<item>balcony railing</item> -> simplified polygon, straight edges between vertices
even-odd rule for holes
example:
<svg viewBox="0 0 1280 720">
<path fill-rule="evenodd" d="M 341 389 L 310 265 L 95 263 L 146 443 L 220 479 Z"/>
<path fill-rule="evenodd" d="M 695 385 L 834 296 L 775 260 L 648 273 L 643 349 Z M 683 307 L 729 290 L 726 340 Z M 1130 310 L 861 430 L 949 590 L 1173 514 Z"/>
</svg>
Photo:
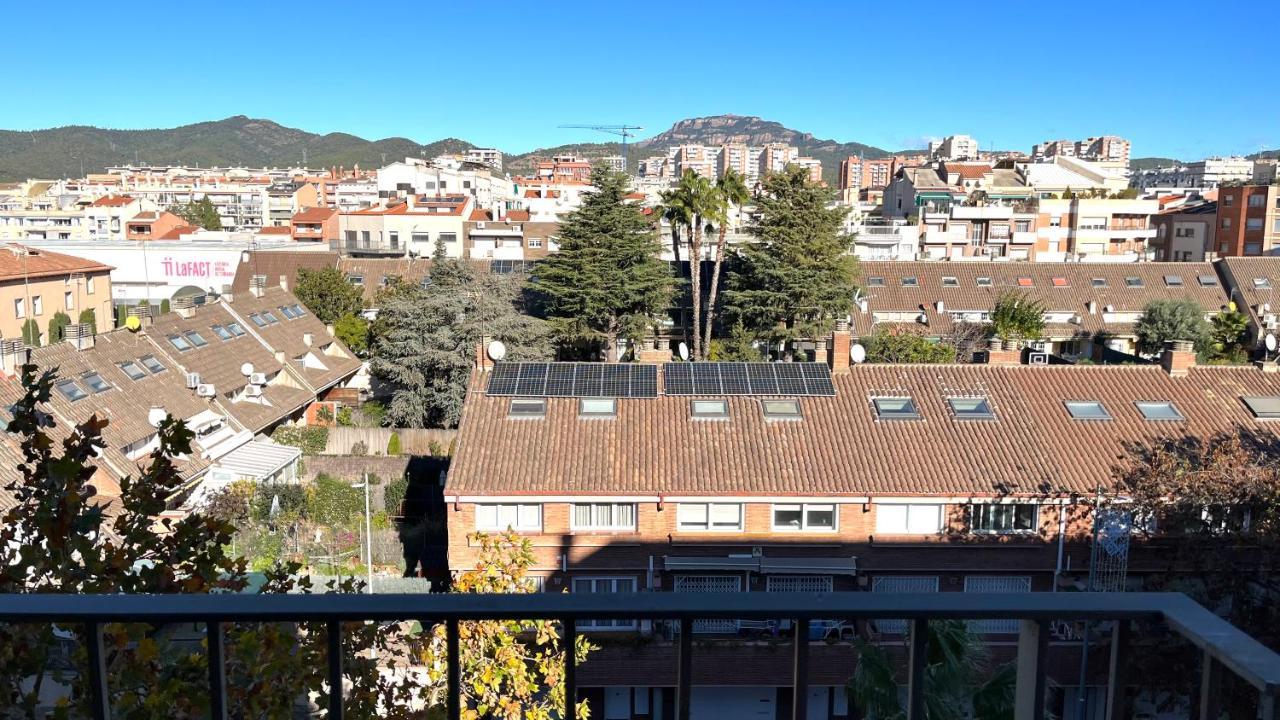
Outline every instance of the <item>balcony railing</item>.
<svg viewBox="0 0 1280 720">
<path fill-rule="evenodd" d="M 1275 720 L 1280 690 L 1280 656 L 1181 593 L 1020 593 L 1004 594 L 843 592 L 839 593 L 691 593 L 474 595 L 470 594 L 410 595 L 0 595 L 0 623 L 83 623 L 86 628 L 91 703 L 95 718 L 110 718 L 109 691 L 102 626 L 107 623 L 205 623 L 210 657 L 208 679 L 214 719 L 227 718 L 226 677 L 223 664 L 224 624 L 242 622 L 323 622 L 327 624 L 329 718 L 343 718 L 342 622 L 413 621 L 445 624 L 447 661 L 447 718 L 461 718 L 459 622 L 481 620 L 542 619 L 562 622 L 563 647 L 573 647 L 580 620 L 652 618 L 672 621 L 682 630 L 704 620 L 792 620 L 796 638 L 809 638 L 811 622 L 906 619 L 912 627 L 907 659 L 907 720 L 924 719 L 924 679 L 930 619 L 1018 620 L 1015 719 L 1026 720 L 1045 718 L 1046 666 L 1051 621 L 1113 621 L 1105 718 L 1123 719 L 1130 685 L 1126 674 L 1131 621 L 1161 622 L 1203 652 L 1199 718 L 1217 720 L 1222 669 L 1228 670 L 1258 690 L 1258 718 Z M 677 632 L 676 720 L 690 719 L 694 632 Z M 810 642 L 793 642 L 793 718 L 807 718 Z M 564 682 L 567 699 L 577 697 L 576 666 L 572 652 L 565 654 Z M 566 703 L 566 720 L 576 720 L 574 703 Z"/>
</svg>

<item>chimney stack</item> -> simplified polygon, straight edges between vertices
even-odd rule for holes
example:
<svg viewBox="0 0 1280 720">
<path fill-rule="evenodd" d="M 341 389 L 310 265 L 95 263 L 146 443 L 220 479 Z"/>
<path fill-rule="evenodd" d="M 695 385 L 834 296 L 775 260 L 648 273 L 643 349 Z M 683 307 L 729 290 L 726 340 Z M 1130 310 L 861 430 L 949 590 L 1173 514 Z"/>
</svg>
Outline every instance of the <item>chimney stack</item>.
<svg viewBox="0 0 1280 720">
<path fill-rule="evenodd" d="M 289 281 L 287 275 L 281 274 L 279 277 L 279 285 L 282 290 L 289 291 Z"/>
<path fill-rule="evenodd" d="M 1162 353 L 1161 360 L 1161 367 L 1172 377 L 1183 377 L 1189 374 L 1189 370 L 1196 366 L 1196 355 L 1193 342 L 1188 340 L 1175 340 L 1167 343 Z"/>
<path fill-rule="evenodd" d="M 311 347 L 313 343 L 313 337 L 312 333 L 308 332 L 304 332 L 302 337 L 303 343 L 306 347 Z"/>
<path fill-rule="evenodd" d="M 852 337 L 848 319 L 841 319 L 836 321 L 836 327 L 833 332 L 828 355 L 828 363 L 833 373 L 844 373 L 850 371 L 850 351 L 852 343 Z"/>
<path fill-rule="evenodd" d="M 21 340 L 0 340 L 0 367 L 6 376 L 15 377 L 19 374 L 21 366 L 29 362 L 29 351 Z"/>
<path fill-rule="evenodd" d="M 987 365 L 1004 366 L 1015 366 L 1022 364 L 1022 350 L 1016 347 L 1007 347 L 1007 344 L 997 339 L 990 340 L 988 349 L 985 354 L 985 361 Z"/>
<path fill-rule="evenodd" d="M 277 363 L 283 366 L 286 364 L 286 354 L 280 350 L 276 350 L 274 353 L 274 357 Z"/>
<path fill-rule="evenodd" d="M 475 346 L 475 369 L 482 371 L 487 371 L 492 370 L 494 363 L 489 357 L 487 351 L 487 347 L 488 343 L 487 338 L 482 338 L 480 342 Z"/>
</svg>

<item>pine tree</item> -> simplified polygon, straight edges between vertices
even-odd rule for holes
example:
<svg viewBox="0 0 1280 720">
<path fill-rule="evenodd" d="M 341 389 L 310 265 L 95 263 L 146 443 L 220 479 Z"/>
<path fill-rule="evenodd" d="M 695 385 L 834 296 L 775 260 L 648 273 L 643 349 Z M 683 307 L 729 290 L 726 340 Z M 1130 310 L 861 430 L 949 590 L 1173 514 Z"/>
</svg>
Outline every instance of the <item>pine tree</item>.
<svg viewBox="0 0 1280 720">
<path fill-rule="evenodd" d="M 857 262 L 849 252 L 853 241 L 842 229 L 847 209 L 834 205 L 834 190 L 810 181 L 804 168 L 789 168 L 766 178 L 756 202 L 758 221 L 750 230 L 757 240 L 738 249 L 727 279 L 725 294 L 726 315 L 759 336 L 785 342 L 821 337 L 832 331 L 836 319 L 848 315 L 856 285 Z"/>
<path fill-rule="evenodd" d="M 327 324 L 334 323 L 346 315 L 359 315 L 363 308 L 363 297 L 360 289 L 349 283 L 343 273 L 335 267 L 328 267 L 316 270 L 304 268 L 299 269 L 294 290 L 296 296 L 318 319 Z"/>
<path fill-rule="evenodd" d="M 669 308 L 675 282 L 670 265 L 660 259 L 661 245 L 657 234 L 638 206 L 625 202 L 627 180 L 623 174 L 597 167 L 590 178 L 595 191 L 586 194 L 582 206 L 567 217 L 559 230 L 559 251 L 542 262 L 529 286 L 540 298 L 562 349 L 587 345 L 602 348 L 607 361 L 616 361 L 619 338 L 639 341 Z"/>
<path fill-rule="evenodd" d="M 71 324 L 71 318 L 65 312 L 57 311 L 50 320 L 48 327 L 48 338 L 50 343 L 55 343 L 65 339 L 65 327 Z"/>
<path fill-rule="evenodd" d="M 197 201 L 181 205 L 169 206 L 168 211 L 182 217 L 187 223 L 198 226 L 206 230 L 221 230 L 222 226 L 220 217 L 216 208 L 207 196 Z"/>
</svg>

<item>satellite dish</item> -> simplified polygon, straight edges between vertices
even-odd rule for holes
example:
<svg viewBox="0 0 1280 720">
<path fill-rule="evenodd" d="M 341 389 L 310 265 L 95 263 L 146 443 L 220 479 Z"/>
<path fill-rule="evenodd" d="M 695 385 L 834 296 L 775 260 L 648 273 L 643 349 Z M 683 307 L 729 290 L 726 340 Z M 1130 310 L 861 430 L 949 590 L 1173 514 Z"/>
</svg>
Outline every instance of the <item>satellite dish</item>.
<svg viewBox="0 0 1280 720">
<path fill-rule="evenodd" d="M 148 421 L 151 426 L 159 428 L 167 416 L 167 412 L 161 407 L 157 406 L 150 407 L 148 414 Z"/>
<path fill-rule="evenodd" d="M 865 362 L 866 358 L 866 348 L 860 343 L 854 343 L 850 349 L 850 358 L 853 363 L 858 364 Z"/>
<path fill-rule="evenodd" d="M 688 361 L 689 357 L 689 348 L 685 342 L 680 342 L 678 346 L 678 352 L 682 360 Z"/>
<path fill-rule="evenodd" d="M 1277 350 L 1278 344 L 1275 334 L 1271 333 L 1267 333 L 1264 340 L 1265 346 L 1268 352 L 1274 352 Z"/>
<path fill-rule="evenodd" d="M 490 359 L 496 362 L 501 361 L 505 358 L 507 351 L 505 344 L 498 340 L 494 340 L 487 345 L 487 354 Z"/>
<path fill-rule="evenodd" d="M 244 362 L 240 367 L 240 371 L 245 377 L 251 376 L 254 372 L 254 365 L 249 362 Z"/>
</svg>

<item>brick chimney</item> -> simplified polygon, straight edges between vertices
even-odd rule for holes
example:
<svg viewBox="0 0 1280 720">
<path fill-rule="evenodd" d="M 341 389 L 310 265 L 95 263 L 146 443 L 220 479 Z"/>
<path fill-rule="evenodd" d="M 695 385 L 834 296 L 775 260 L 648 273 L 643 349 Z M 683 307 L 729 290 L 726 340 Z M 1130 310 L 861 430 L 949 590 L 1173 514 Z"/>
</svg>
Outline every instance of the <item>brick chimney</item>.
<svg viewBox="0 0 1280 720">
<path fill-rule="evenodd" d="M 1006 349 L 1005 344 L 998 340 L 992 340 L 985 354 L 985 361 L 987 365 L 1008 366 L 1015 366 L 1022 364 L 1022 350 L 1017 348 Z"/>
<path fill-rule="evenodd" d="M 487 350 L 488 343 L 487 339 L 482 338 L 480 342 L 475 345 L 475 369 L 482 371 L 489 371 L 493 369 L 494 363 L 488 355 Z"/>
<path fill-rule="evenodd" d="M 1161 367 L 1172 377 L 1183 377 L 1188 375 L 1190 369 L 1196 365 L 1196 355 L 1192 341 L 1186 340 L 1176 340 L 1167 342 L 1161 356 Z"/>
<path fill-rule="evenodd" d="M 660 347 L 658 340 L 652 340 L 647 342 L 645 347 L 638 349 L 636 356 L 636 360 L 641 363 L 654 364 L 659 364 L 673 361 L 673 355 L 671 349 Z"/>
<path fill-rule="evenodd" d="M 832 335 L 828 356 L 828 363 L 833 373 L 844 373 L 850 371 L 850 353 L 852 338 L 848 320 L 840 318 L 837 322 Z"/>
<path fill-rule="evenodd" d="M 279 277 L 279 285 L 282 290 L 289 291 L 289 280 L 287 275 L 281 274 Z"/>
</svg>

